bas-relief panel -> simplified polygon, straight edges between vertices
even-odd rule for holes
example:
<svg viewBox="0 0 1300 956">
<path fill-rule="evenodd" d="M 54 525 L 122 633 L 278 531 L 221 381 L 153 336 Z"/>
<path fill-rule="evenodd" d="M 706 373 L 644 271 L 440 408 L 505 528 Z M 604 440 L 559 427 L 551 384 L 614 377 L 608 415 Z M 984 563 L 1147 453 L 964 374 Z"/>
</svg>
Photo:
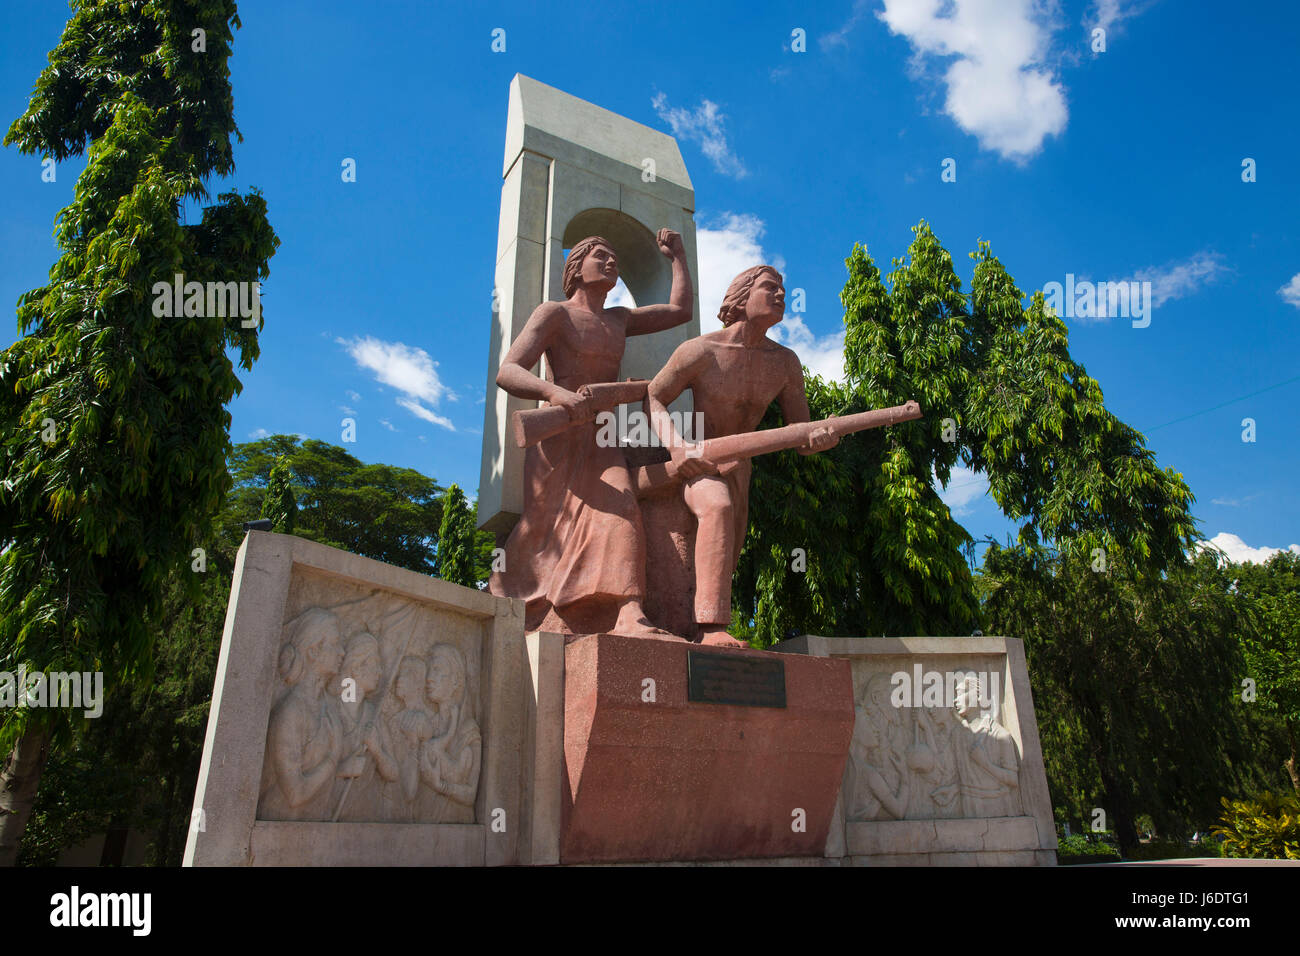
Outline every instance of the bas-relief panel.
<svg viewBox="0 0 1300 956">
<path fill-rule="evenodd" d="M 1000 817 L 1024 814 L 1019 783 L 1021 756 L 1016 737 L 1001 720 L 1009 688 L 1001 687 L 1002 663 L 998 658 L 981 664 L 957 666 L 937 673 L 966 675 L 945 680 L 943 692 L 917 697 L 912 706 L 895 706 L 903 695 L 893 693 L 901 683 L 895 675 L 912 682 L 911 666 L 890 667 L 886 662 L 855 662 L 853 670 L 856 718 L 847 771 L 846 812 L 848 821 Z"/>
<path fill-rule="evenodd" d="M 263 820 L 430 823 L 473 823 L 482 752 L 479 713 L 484 622 L 405 597 L 296 566 L 277 661 L 276 698 L 270 714 L 257 818 Z"/>
</svg>

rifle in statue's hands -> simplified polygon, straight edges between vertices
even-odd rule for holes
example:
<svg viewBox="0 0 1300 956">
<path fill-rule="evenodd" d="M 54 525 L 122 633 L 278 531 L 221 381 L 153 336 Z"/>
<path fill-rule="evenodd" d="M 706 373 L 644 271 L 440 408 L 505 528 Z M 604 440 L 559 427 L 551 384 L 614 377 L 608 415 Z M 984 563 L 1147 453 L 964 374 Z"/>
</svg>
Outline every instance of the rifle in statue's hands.
<svg viewBox="0 0 1300 956">
<path fill-rule="evenodd" d="M 868 429 L 888 426 L 921 418 L 922 414 L 917 401 L 910 401 L 902 405 L 757 431 L 706 439 L 690 447 L 687 452 L 687 459 L 702 458 L 716 465 L 723 465 L 777 451 L 808 446 L 811 433 L 827 427 L 837 437 Z M 633 481 L 638 495 L 643 495 L 675 479 L 679 465 L 670 461 L 635 468 L 633 474 Z M 732 469 L 724 467 L 719 472 L 725 474 Z"/>
<path fill-rule="evenodd" d="M 567 409 L 559 405 L 549 405 L 544 407 L 516 411 L 513 416 L 513 428 L 517 447 L 526 448 L 585 422 L 572 420 Z M 629 380 L 624 382 L 598 383 L 581 386 L 576 393 L 588 399 L 588 404 L 594 413 L 610 411 L 622 404 L 641 401 L 646 397 L 649 380 Z"/>
</svg>

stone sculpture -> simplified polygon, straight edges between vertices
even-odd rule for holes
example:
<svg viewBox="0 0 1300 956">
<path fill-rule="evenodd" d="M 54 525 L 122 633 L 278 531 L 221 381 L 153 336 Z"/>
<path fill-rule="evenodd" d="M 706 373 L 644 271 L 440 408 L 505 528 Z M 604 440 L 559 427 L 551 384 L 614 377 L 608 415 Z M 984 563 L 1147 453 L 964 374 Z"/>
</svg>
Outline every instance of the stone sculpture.
<svg viewBox="0 0 1300 956">
<path fill-rule="evenodd" d="M 848 821 L 1009 817 L 1023 814 L 1019 790 L 1020 757 L 1014 737 L 995 717 L 996 702 L 982 707 L 977 675 L 966 672 L 955 685 L 955 698 L 942 707 L 894 707 L 890 700 L 890 674 L 884 671 L 868 675 L 856 711 L 853 741 L 850 750 L 846 813 Z"/>
<path fill-rule="evenodd" d="M 969 673 L 958 685 L 953 710 L 960 720 L 964 734 L 959 734 L 953 744 L 960 784 L 963 815 L 969 817 L 1012 816 L 1022 813 L 1019 789 L 1019 756 L 1015 742 L 1009 731 L 997 721 L 993 710 L 981 708 L 977 677 Z"/>
<path fill-rule="evenodd" d="M 327 683 L 335 676 L 344 658 L 338 618 L 327 610 L 312 607 L 288 625 L 290 636 L 280 651 L 279 672 L 285 691 L 271 711 L 267 745 L 268 756 L 261 810 L 265 819 L 328 819 L 328 801 L 344 746 L 344 729 L 336 699 L 326 694 Z"/>
<path fill-rule="evenodd" d="M 281 692 L 270 716 L 258 818 L 266 820 L 321 820 L 353 822 L 473 823 L 473 808 L 481 772 L 482 748 L 480 729 L 472 714 L 469 670 L 463 652 L 453 644 L 431 641 L 421 630 L 419 608 L 378 595 L 330 608 L 309 607 L 288 623 L 280 657 Z M 343 643 L 344 621 L 376 622 L 355 632 Z"/>
<path fill-rule="evenodd" d="M 688 388 L 692 390 L 697 413 L 701 414 L 706 439 L 754 431 L 773 400 L 779 401 L 786 424 L 810 421 L 801 363 L 794 352 L 767 337 L 767 332 L 783 318 L 785 293 L 780 274 L 771 266 L 756 266 L 738 275 L 727 290 L 719 315 L 725 328 L 681 344 L 648 388 L 652 423 L 669 451 L 675 471 L 684 483 L 684 501 L 698 523 L 695 539 L 695 615 L 701 643 L 745 647 L 728 634 L 731 618 L 730 587 L 747 527 L 750 462 L 744 459 L 720 467 L 705 454 L 696 456 L 676 432 L 666 407 Z M 799 453 L 808 454 L 833 447 L 839 439 L 830 428 L 813 429 Z"/>
<path fill-rule="evenodd" d="M 693 290 L 680 234 L 664 229 L 656 237 L 661 252 L 673 261 L 670 303 L 632 308 L 604 306 L 618 279 L 617 255 L 609 242 L 595 235 L 573 246 L 563 272 L 564 302 L 546 302 L 536 308 L 505 356 L 495 382 L 516 397 L 542 400 L 566 409 L 575 426 L 528 447 L 525 459 L 524 512 L 504 544 L 505 570 L 493 574 L 489 586 L 492 594 L 525 600 L 527 628 L 574 633 L 610 632 L 643 636 L 672 637 L 647 621 L 642 604 L 645 593 L 645 545 L 641 517 L 623 450 L 617 444 L 598 442 L 593 402 L 579 391 L 585 386 L 616 381 L 627 337 L 665 330 L 689 322 L 693 313 Z M 545 357 L 546 378 L 528 371 Z"/>
</svg>

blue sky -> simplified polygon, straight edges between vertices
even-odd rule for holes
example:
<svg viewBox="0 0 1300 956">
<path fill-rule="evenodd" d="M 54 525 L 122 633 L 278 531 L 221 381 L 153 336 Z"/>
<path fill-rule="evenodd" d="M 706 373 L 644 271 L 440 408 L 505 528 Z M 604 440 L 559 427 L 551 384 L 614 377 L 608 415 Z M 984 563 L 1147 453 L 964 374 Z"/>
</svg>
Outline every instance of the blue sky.
<svg viewBox="0 0 1300 956">
<path fill-rule="evenodd" d="M 1072 353 L 1102 385 L 1109 409 L 1145 434 L 1161 465 L 1181 471 L 1195 494 L 1203 532 L 1240 558 L 1300 545 L 1294 412 L 1300 391 L 1300 243 L 1296 242 L 1300 15 L 1292 4 L 1245 5 L 1190 2 L 840 1 L 815 4 L 466 4 L 443 10 L 426 3 L 244 2 L 231 65 L 237 125 L 236 174 L 217 188 L 262 189 L 281 243 L 264 290 L 263 354 L 232 406 L 232 440 L 285 431 L 341 443 L 341 418 L 355 417 L 357 457 L 415 467 L 444 483 L 476 488 L 509 79 L 518 71 L 677 137 L 695 186 L 705 328 L 724 287 L 742 267 L 769 260 L 806 293 L 807 312 L 787 318 L 786 339 L 818 371 L 838 371 L 845 256 L 860 240 L 882 268 L 905 251 L 916 222 L 928 220 L 969 284 L 969 251 L 986 238 L 1025 292 L 1075 279 L 1150 282 L 1154 302 L 1146 328 L 1122 318 L 1069 317 Z M 40 160 L 1 150 L 0 297 L 9 302 L 43 281 L 54 258 L 53 220 L 70 198 L 81 162 L 63 163 L 53 184 L 42 182 Z M 6 124 L 19 114 L 69 12 L 62 3 L 34 3 L 8 16 L 0 45 L 0 113 Z M 957 472 L 944 497 L 975 538 L 1011 531 L 977 477 Z M 343 158 L 356 159 L 356 183 L 341 181 Z M 505 29 L 505 52 L 491 51 L 493 29 Z M 1255 442 L 1242 441 L 1244 418 L 1255 420 Z M 942 181 L 945 159 L 955 160 L 956 182 Z M 1244 159 L 1254 159 L 1255 182 L 1243 182 Z M 1094 52 L 1094 28 L 1105 30 L 1105 50 Z"/>
</svg>

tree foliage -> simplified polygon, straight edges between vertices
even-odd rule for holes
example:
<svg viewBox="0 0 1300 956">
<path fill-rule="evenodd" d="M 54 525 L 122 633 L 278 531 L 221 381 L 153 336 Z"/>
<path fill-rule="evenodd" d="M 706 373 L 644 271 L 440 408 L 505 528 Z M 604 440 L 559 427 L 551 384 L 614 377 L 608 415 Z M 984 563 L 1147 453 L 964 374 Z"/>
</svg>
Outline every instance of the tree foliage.
<svg viewBox="0 0 1300 956">
<path fill-rule="evenodd" d="M 470 587 L 475 587 L 480 579 L 476 567 L 476 539 L 475 516 L 459 486 L 453 483 L 446 493 L 439 535 L 436 575 L 444 580 Z"/>
<path fill-rule="evenodd" d="M 1236 589 L 1254 611 L 1250 627 L 1244 632 L 1245 676 L 1254 681 L 1257 702 L 1280 721 L 1286 732 L 1288 757 L 1285 764 L 1293 791 L 1300 796 L 1300 757 L 1297 752 L 1300 739 L 1300 555 L 1283 551 L 1262 564 L 1247 563 L 1231 567 Z"/>
<path fill-rule="evenodd" d="M 155 284 L 181 274 L 189 281 L 250 283 L 266 279 L 277 244 L 261 194 L 222 193 L 192 225 L 179 220 L 185 200 L 208 198 L 207 179 L 233 172 L 230 136 L 235 133 L 227 62 L 236 19 L 234 3 L 214 1 L 84 2 L 74 3 L 72 15 L 24 111 L 4 138 L 23 152 L 61 159 L 86 152 L 87 165 L 55 229 L 60 253 L 46 284 L 19 298 L 19 340 L 0 356 L 0 543 L 0 668 L 104 672 L 108 700 L 133 677 L 149 678 L 155 633 L 146 624 L 159 605 L 168 575 L 187 561 L 227 491 L 228 402 L 240 388 L 228 349 L 247 370 L 258 356 L 257 327 L 245 328 L 239 315 L 159 317 L 153 307 Z M 0 719 L 0 754 L 27 732 L 67 735 L 69 712 L 18 708 Z M 0 815 L 0 855 L 12 848 L 10 820 L 25 816 L 19 808 Z M 193 50 L 195 29 L 207 34 L 203 52 Z"/>
<path fill-rule="evenodd" d="M 276 533 L 292 534 L 295 528 L 297 513 L 297 502 L 292 486 L 292 472 L 287 457 L 280 457 L 273 466 L 268 476 L 266 489 L 263 499 L 260 517 L 271 520 L 272 524 L 271 530 Z"/>
<path fill-rule="evenodd" d="M 979 610 L 968 561 L 973 541 L 939 497 L 934 481 L 946 487 L 959 463 L 987 478 L 993 498 L 1010 518 L 1022 521 L 1021 539 L 1028 544 L 1047 538 L 1061 548 L 1125 553 L 1142 573 L 1156 573 L 1178 561 L 1197 534 L 1188 510 L 1194 499 L 1180 475 L 1157 467 L 1141 436 L 1105 410 L 1100 387 L 1069 354 L 1066 325 L 1046 309 L 1040 293 L 1026 300 L 986 243 L 979 243 L 971 292 L 964 292 L 950 256 L 923 221 L 904 259 L 893 259 L 887 286 L 864 248 L 856 245 L 847 261 L 848 279 L 841 296 L 845 312 L 845 382 L 836 384 L 810 375 L 806 383 L 814 418 L 919 401 L 924 419 L 847 437 L 831 451 L 803 458 L 791 452 L 755 460 L 748 537 L 732 590 L 741 620 L 752 620 L 760 643 L 767 644 L 792 630 L 844 636 L 968 633 L 978 624 Z M 807 570 L 791 559 L 796 549 L 804 549 Z"/>
<path fill-rule="evenodd" d="M 1216 817 L 1223 792 L 1247 792 L 1276 783 L 1277 727 L 1262 721 L 1263 712 L 1241 701 L 1241 636 L 1250 625 L 1250 605 L 1231 589 L 1232 579 L 1208 552 L 1161 575 L 1141 575 L 1122 562 L 1110 561 L 1102 571 L 1084 555 L 992 545 L 985 554 L 981 582 L 988 631 L 1023 638 L 1053 805 L 1064 820 L 1091 821 L 1093 808 L 1102 808 L 1126 852 L 1137 846 L 1136 816 L 1147 813 L 1161 835 L 1182 837 L 1206 828 Z"/>
<path fill-rule="evenodd" d="M 305 538 L 422 573 L 433 574 L 437 569 L 438 530 L 443 519 L 443 490 L 436 480 L 412 469 L 383 464 L 365 464 L 342 447 L 317 440 L 275 434 L 262 440 L 236 445 L 230 460 L 232 480 L 231 504 L 218 521 L 224 547 L 236 550 L 243 536 L 241 523 L 263 515 L 263 503 L 271 497 L 273 484 L 280 483 L 276 496 L 281 511 L 288 509 L 285 494 L 294 501 L 294 533 Z"/>
</svg>

